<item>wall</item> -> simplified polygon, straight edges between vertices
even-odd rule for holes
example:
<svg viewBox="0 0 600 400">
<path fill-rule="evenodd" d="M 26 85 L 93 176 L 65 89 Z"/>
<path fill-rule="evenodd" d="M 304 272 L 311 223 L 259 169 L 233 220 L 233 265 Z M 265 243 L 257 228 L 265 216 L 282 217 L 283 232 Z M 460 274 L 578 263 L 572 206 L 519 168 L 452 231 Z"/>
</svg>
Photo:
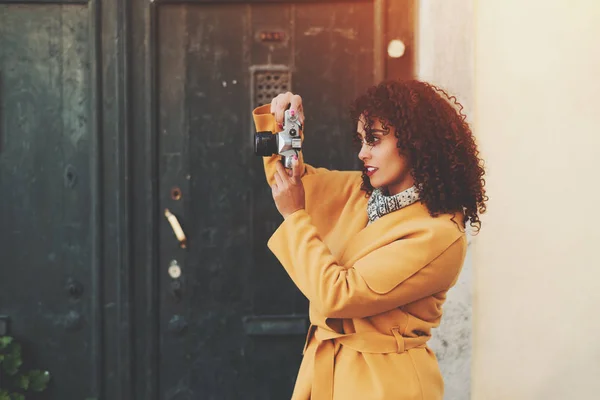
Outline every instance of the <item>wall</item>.
<svg viewBox="0 0 600 400">
<path fill-rule="evenodd" d="M 475 129 L 487 161 L 490 202 L 481 235 L 472 241 L 475 290 L 473 377 L 473 399 L 504 399 L 597 399 L 600 395 L 600 342 L 596 334 L 600 331 L 600 262 L 597 251 L 600 244 L 598 202 L 600 122 L 600 3 L 596 0 L 528 0 L 478 0 L 475 14 Z"/>
<path fill-rule="evenodd" d="M 474 66 L 473 41 L 473 0 L 421 0 L 417 9 L 417 77 L 440 86 L 456 96 L 463 106 L 469 121 L 473 121 L 473 70 Z M 470 398 L 471 374 L 472 318 L 472 300 L 473 268 L 470 249 L 457 285 L 449 293 L 444 309 L 444 315 L 441 326 L 436 330 L 430 343 L 439 360 L 446 387 L 445 398 L 449 400 L 465 400 Z"/>
</svg>

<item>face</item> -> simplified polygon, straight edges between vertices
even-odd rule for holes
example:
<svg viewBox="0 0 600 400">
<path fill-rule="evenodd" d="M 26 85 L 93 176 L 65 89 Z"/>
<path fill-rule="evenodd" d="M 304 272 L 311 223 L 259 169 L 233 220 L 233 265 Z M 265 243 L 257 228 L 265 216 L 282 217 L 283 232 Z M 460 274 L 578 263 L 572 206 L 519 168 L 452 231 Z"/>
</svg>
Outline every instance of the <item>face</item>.
<svg viewBox="0 0 600 400">
<path fill-rule="evenodd" d="M 375 188 L 387 189 L 390 195 L 399 193 L 411 187 L 414 183 L 406 157 L 402 156 L 396 146 L 398 139 L 396 138 L 394 128 L 390 126 L 386 132 L 379 120 L 373 121 L 371 128 L 371 132 L 373 136 L 373 143 L 367 143 L 364 127 L 364 117 L 361 117 L 358 122 L 357 131 L 359 137 L 362 141 L 362 145 L 358 157 L 363 163 L 371 184 Z"/>
</svg>

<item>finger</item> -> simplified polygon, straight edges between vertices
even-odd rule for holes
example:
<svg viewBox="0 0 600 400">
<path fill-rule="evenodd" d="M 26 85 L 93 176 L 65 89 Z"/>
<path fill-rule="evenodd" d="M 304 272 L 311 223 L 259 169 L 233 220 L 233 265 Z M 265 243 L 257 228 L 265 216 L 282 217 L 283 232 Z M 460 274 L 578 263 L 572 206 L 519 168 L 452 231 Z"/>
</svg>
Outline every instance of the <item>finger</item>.
<svg viewBox="0 0 600 400">
<path fill-rule="evenodd" d="M 283 174 L 286 170 L 283 164 L 283 158 L 281 161 L 277 162 L 275 166 L 276 170 L 277 171 Z"/>
<path fill-rule="evenodd" d="M 271 106 L 270 110 L 271 114 L 274 114 L 277 106 L 278 100 L 278 96 L 277 96 L 273 98 L 271 102 Z"/>
<path fill-rule="evenodd" d="M 283 114 L 282 109 L 283 95 L 281 94 L 273 98 L 271 102 L 271 114 L 273 114 L 277 123 L 281 124 L 283 117 L 282 119 Z"/>
<path fill-rule="evenodd" d="M 290 109 L 295 111 L 300 121 L 300 123 L 303 123 L 304 119 L 302 100 L 301 96 L 297 95 L 292 95 L 290 99 Z"/>
<path fill-rule="evenodd" d="M 292 178 L 294 182 L 294 183 L 298 183 L 300 181 L 302 173 L 301 169 L 300 162 L 297 156 L 293 156 L 292 163 Z"/>
<path fill-rule="evenodd" d="M 291 169 L 286 169 L 283 165 L 282 163 L 277 163 L 276 168 L 276 173 L 279 173 L 279 175 L 283 182 L 282 185 L 285 186 L 289 184 L 290 180 L 292 177 L 292 173 Z M 282 186 L 279 187 L 282 188 Z"/>
<path fill-rule="evenodd" d="M 276 105 L 274 109 L 274 113 L 276 121 L 279 125 L 283 123 L 284 116 L 284 112 L 287 107 L 289 103 L 288 95 L 289 94 L 285 93 L 284 94 L 280 94 L 276 97 L 277 101 Z"/>
<path fill-rule="evenodd" d="M 284 181 L 280 171 L 279 170 L 276 170 L 274 176 L 276 184 L 278 189 L 283 187 L 284 185 Z"/>
<path fill-rule="evenodd" d="M 284 113 L 283 109 L 278 106 L 275 111 L 274 116 L 280 130 L 282 129 L 282 128 Z"/>
<path fill-rule="evenodd" d="M 299 121 L 301 126 L 300 129 L 302 130 L 304 129 L 305 117 L 303 108 L 301 105 L 299 112 Z"/>
</svg>

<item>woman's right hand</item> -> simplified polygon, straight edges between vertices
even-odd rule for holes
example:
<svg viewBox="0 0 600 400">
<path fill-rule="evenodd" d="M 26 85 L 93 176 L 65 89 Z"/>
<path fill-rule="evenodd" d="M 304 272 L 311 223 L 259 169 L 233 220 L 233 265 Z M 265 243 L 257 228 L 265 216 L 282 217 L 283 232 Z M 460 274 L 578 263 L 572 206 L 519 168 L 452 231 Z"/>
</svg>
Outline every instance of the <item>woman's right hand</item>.
<svg viewBox="0 0 600 400">
<path fill-rule="evenodd" d="M 284 113 L 286 109 L 290 106 L 290 110 L 294 110 L 301 124 L 304 126 L 304 118 L 305 120 L 303 109 L 302 100 L 301 96 L 294 94 L 290 92 L 280 94 L 271 100 L 271 114 L 273 114 L 280 128 L 282 127 L 284 117 Z"/>
</svg>

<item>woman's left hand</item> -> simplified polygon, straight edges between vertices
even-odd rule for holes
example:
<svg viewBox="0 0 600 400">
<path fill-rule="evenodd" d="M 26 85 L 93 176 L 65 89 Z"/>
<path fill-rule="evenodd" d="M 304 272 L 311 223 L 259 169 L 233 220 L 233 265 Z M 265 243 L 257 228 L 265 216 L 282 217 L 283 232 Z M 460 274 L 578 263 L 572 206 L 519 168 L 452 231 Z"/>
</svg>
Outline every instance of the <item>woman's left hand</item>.
<svg viewBox="0 0 600 400">
<path fill-rule="evenodd" d="M 305 194 L 303 184 L 301 180 L 301 170 L 297 156 L 292 160 L 292 168 L 290 174 L 279 161 L 277 162 L 275 176 L 275 182 L 271 187 L 274 201 L 279 212 L 285 219 L 294 212 L 305 208 Z"/>
</svg>

